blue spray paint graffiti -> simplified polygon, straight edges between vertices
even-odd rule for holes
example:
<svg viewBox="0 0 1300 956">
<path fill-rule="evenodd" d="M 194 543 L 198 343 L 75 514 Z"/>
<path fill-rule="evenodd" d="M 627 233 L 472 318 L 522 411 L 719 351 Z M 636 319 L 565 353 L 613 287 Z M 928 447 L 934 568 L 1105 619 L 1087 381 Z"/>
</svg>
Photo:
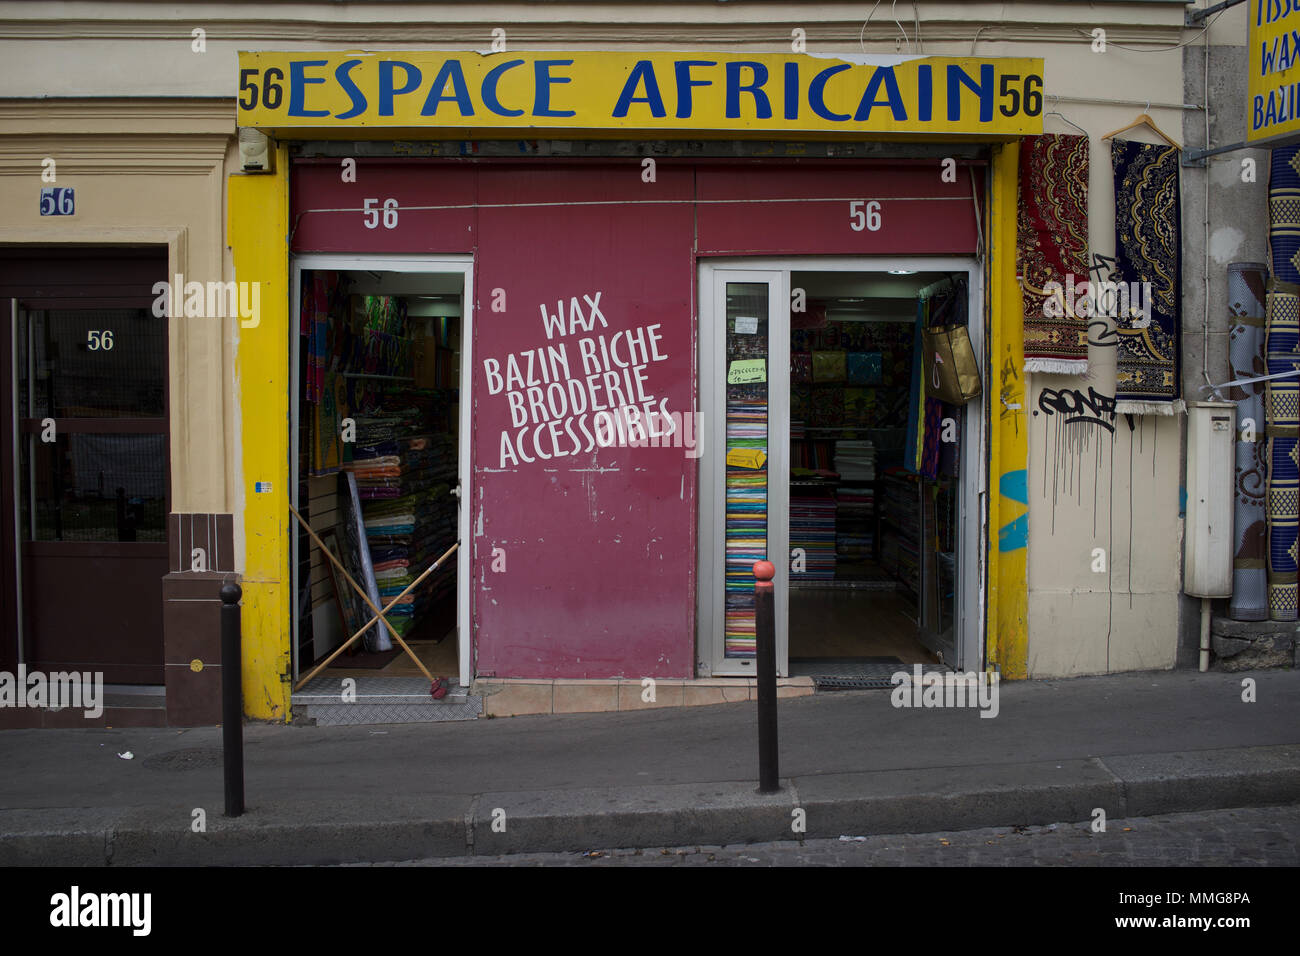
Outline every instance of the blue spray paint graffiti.
<svg viewBox="0 0 1300 956">
<path fill-rule="evenodd" d="M 1027 513 L 1022 515 L 1000 528 L 998 535 L 1000 552 L 1007 552 L 1027 547 Z M 1003 497 L 1023 505 L 1028 505 L 1027 474 L 1026 468 L 1002 474 L 999 483 L 999 491 Z"/>
</svg>

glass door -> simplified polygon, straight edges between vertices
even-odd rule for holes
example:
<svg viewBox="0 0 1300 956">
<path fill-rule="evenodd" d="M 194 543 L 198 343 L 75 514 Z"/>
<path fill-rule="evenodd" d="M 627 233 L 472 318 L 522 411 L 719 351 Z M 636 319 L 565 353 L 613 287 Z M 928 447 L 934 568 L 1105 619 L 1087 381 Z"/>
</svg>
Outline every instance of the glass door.
<svg viewBox="0 0 1300 956">
<path fill-rule="evenodd" d="M 788 677 L 791 658 L 872 659 L 940 653 L 945 664 L 967 670 L 982 667 L 987 439 L 988 394 L 935 417 L 918 388 L 923 292 L 951 275 L 966 277 L 967 326 L 977 358 L 982 354 L 982 272 L 970 259 L 921 257 L 880 259 L 822 257 L 811 259 L 702 262 L 699 273 L 700 482 L 698 489 L 697 675 L 750 676 L 756 669 L 752 564 L 765 556 L 776 565 L 777 672 Z M 905 613 L 883 597 L 909 593 L 915 613 Z M 796 612 L 795 648 L 790 650 L 791 607 Z M 791 601 L 791 580 L 803 585 Z"/>
<path fill-rule="evenodd" d="M 168 572 L 166 530 L 168 507 L 167 322 L 143 308 L 40 308 L 18 300 L 14 308 L 15 409 L 8 425 L 16 447 L 16 515 L 21 567 L 22 644 L 26 664 L 32 669 L 102 671 L 108 683 L 163 684 L 162 578 Z"/>
<path fill-rule="evenodd" d="M 702 576 L 700 672 L 721 676 L 756 674 L 756 640 L 753 563 L 771 559 L 776 569 L 777 668 L 780 675 L 788 673 L 787 631 L 788 525 L 784 518 L 788 508 L 788 463 L 789 301 L 788 272 L 719 269 L 701 266 L 701 350 L 704 426 L 700 492 L 705 518 L 701 525 Z"/>
</svg>

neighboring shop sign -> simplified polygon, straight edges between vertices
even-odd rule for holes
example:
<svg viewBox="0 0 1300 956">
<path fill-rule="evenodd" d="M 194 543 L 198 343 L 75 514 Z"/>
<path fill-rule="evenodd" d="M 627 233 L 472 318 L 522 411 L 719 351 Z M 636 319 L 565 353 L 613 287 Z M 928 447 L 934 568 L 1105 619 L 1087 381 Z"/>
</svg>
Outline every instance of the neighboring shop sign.
<svg viewBox="0 0 1300 956">
<path fill-rule="evenodd" d="M 509 130 L 712 131 L 764 133 L 816 132 L 994 137 L 1012 137 L 1042 132 L 1042 58 L 994 58 L 688 53 L 581 52 L 457 53 L 427 51 L 370 53 L 240 52 L 238 125 L 274 131 L 383 129 Z"/>
<path fill-rule="evenodd" d="M 1267 143 L 1274 146 L 1300 139 L 1300 72 L 1294 68 L 1300 61 L 1300 0 L 1250 0 L 1248 16 L 1248 37 L 1247 50 L 1248 68 L 1247 143 Z"/>
</svg>

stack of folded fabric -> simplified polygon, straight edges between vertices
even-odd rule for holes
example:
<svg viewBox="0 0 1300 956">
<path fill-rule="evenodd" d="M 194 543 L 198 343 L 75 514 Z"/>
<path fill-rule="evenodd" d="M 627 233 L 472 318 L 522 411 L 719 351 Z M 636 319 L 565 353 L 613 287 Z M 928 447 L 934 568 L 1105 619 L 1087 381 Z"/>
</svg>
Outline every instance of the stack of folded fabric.
<svg viewBox="0 0 1300 956">
<path fill-rule="evenodd" d="M 742 451 L 764 456 L 763 464 L 755 468 L 727 464 L 726 483 L 724 652 L 727 657 L 751 657 L 756 655 L 756 623 L 753 593 L 754 582 L 753 563 L 767 558 L 767 403 L 763 400 L 734 399 L 727 404 L 726 447 L 728 451 Z"/>
<path fill-rule="evenodd" d="M 903 586 L 918 596 L 920 591 L 920 521 L 915 478 L 900 473 L 887 475 L 884 491 L 883 512 L 896 532 L 887 538 L 882 556 L 888 569 L 892 571 Z"/>
<path fill-rule="evenodd" d="M 828 490 L 795 485 L 790 492 L 790 548 L 801 549 L 804 555 L 803 571 L 792 575 L 792 582 L 803 580 L 832 580 L 835 576 L 836 554 L 836 502 Z"/>
<path fill-rule="evenodd" d="M 843 483 L 836 494 L 836 552 L 844 562 L 859 562 L 874 556 L 874 520 L 875 512 L 874 491 L 869 483 L 875 480 L 875 450 L 871 441 L 841 441 L 836 444 L 835 465 Z"/>
<path fill-rule="evenodd" d="M 875 477 L 875 450 L 871 441 L 851 441 L 845 440 L 837 442 L 834 461 L 834 468 L 844 481 L 873 481 Z"/>
<path fill-rule="evenodd" d="M 363 516 L 372 561 L 381 599 L 385 604 L 400 594 L 419 577 L 454 540 L 455 498 L 449 494 L 450 488 L 444 483 L 423 492 L 394 499 L 374 500 L 363 505 Z M 426 608 L 454 586 L 454 575 L 436 573 L 404 597 L 387 616 L 397 633 L 405 636 Z"/>
<path fill-rule="evenodd" d="M 359 444 L 353 454 L 353 459 L 346 467 L 356 475 L 359 495 L 362 499 L 383 499 L 403 497 L 423 491 L 434 485 L 442 466 L 430 436 L 413 436 L 404 438 L 392 438 L 369 444 Z"/>
<path fill-rule="evenodd" d="M 873 556 L 874 542 L 874 491 L 870 488 L 841 487 L 837 490 L 836 505 L 836 551 L 841 558 L 859 561 Z"/>
<path fill-rule="evenodd" d="M 381 602 L 385 605 L 403 591 L 424 570 L 423 557 L 428 546 L 420 522 L 427 507 L 426 495 L 414 495 L 401 498 L 373 501 L 363 506 L 363 516 Z M 418 588 L 405 596 L 386 616 L 397 633 L 404 636 L 408 633 L 418 613 L 425 606 L 422 590 Z"/>
<path fill-rule="evenodd" d="M 448 433 L 415 434 L 418 421 L 427 420 L 428 409 L 412 407 L 357 417 L 357 442 L 349 468 L 356 477 L 371 558 L 381 599 L 385 603 L 399 595 L 454 543 L 457 533 L 457 498 L 450 492 L 457 480 L 455 439 Z M 405 637 L 427 608 L 455 591 L 455 573 L 440 569 L 407 595 L 387 615 L 397 633 Z"/>
</svg>

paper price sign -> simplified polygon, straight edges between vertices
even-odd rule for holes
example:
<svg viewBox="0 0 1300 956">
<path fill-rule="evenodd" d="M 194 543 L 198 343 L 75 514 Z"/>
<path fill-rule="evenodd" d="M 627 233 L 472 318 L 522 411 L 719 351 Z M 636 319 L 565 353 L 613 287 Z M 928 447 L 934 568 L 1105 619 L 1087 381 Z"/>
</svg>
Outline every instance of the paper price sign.
<svg viewBox="0 0 1300 956">
<path fill-rule="evenodd" d="M 729 366 L 727 377 L 727 384 L 732 385 L 766 383 L 766 359 L 749 359 L 732 361 Z"/>
</svg>

